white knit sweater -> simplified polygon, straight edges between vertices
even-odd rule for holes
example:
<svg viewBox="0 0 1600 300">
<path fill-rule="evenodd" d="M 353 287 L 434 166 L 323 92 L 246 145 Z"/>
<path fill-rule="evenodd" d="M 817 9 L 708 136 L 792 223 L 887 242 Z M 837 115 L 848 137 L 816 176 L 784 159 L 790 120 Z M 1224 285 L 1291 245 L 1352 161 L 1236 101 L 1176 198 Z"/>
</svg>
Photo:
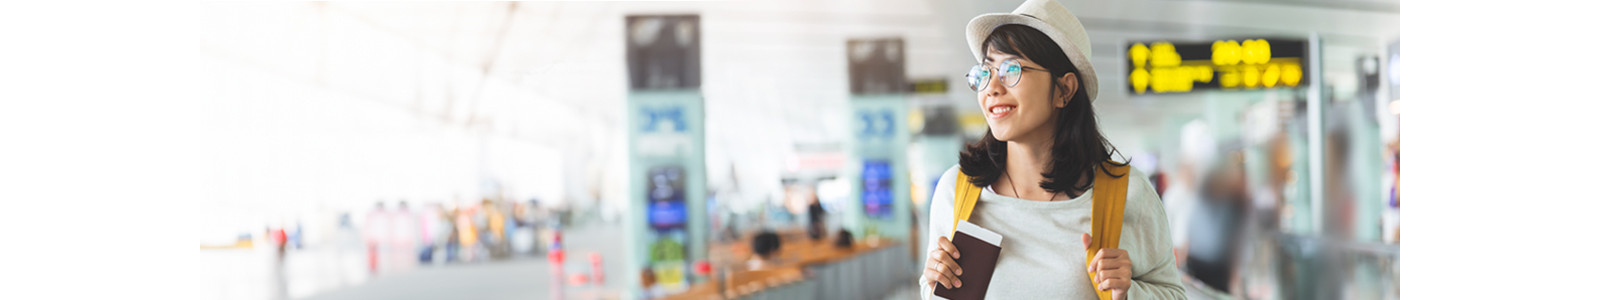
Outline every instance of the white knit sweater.
<svg viewBox="0 0 1600 300">
<path fill-rule="evenodd" d="M 1093 188 L 1074 199 L 1049 202 L 1027 200 L 1000 195 L 985 187 L 969 221 L 1003 235 L 1002 250 L 985 299 L 1097 299 L 1086 273 L 1085 251 L 1080 234 L 1090 232 Z M 1153 187 L 1142 172 L 1131 168 L 1119 248 L 1128 251 L 1133 265 L 1133 281 L 1127 299 L 1185 299 L 1185 291 L 1180 282 L 1180 271 L 1176 266 L 1171 239 L 1163 206 Z M 926 253 L 937 247 L 937 237 L 951 237 L 957 166 L 951 168 L 941 177 L 931 201 Z M 933 288 L 924 284 L 921 288 L 923 299 L 930 299 Z"/>
</svg>

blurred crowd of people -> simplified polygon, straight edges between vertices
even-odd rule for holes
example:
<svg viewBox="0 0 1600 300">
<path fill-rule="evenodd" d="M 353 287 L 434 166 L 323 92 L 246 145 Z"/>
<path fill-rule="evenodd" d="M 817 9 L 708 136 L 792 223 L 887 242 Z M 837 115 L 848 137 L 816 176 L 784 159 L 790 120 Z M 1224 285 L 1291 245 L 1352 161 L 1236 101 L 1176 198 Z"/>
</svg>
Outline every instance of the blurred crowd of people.
<svg viewBox="0 0 1600 300">
<path fill-rule="evenodd" d="M 1306 137 L 1294 134 L 1302 129 L 1295 127 L 1274 127 L 1260 134 L 1248 133 L 1237 136 L 1218 131 L 1201 119 L 1185 123 L 1179 131 L 1178 151 L 1174 168 L 1152 172 L 1151 179 L 1163 199 L 1174 243 L 1174 254 L 1191 290 L 1201 290 L 1195 294 L 1221 299 L 1307 299 L 1386 298 L 1397 293 L 1385 286 L 1350 287 L 1375 282 L 1397 282 L 1398 238 L 1398 156 L 1397 137 L 1388 140 L 1389 148 L 1367 151 L 1382 157 L 1384 168 L 1364 168 L 1363 146 L 1348 123 L 1333 122 L 1322 138 L 1324 195 L 1318 204 L 1311 197 Z M 1368 193 L 1364 186 L 1381 186 L 1383 193 Z"/>
<path fill-rule="evenodd" d="M 433 265 L 509 259 L 518 256 L 540 255 L 558 245 L 564 211 L 540 205 L 538 200 L 511 201 L 501 197 L 492 197 L 476 202 L 458 202 L 452 205 L 436 202 L 426 204 L 419 208 L 414 208 L 405 200 L 396 201 L 392 208 L 381 200 L 367 212 L 359 229 L 361 242 L 366 251 L 370 271 L 379 274 L 401 271 L 420 265 Z"/>
</svg>

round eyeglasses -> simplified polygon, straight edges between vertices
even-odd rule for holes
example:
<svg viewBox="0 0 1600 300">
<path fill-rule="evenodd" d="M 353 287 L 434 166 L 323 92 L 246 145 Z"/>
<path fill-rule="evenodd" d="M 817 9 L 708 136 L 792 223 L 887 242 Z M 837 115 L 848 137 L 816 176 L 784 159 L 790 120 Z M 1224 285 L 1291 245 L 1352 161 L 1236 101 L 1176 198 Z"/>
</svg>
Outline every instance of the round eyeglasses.
<svg viewBox="0 0 1600 300">
<path fill-rule="evenodd" d="M 1023 70 L 1044 71 L 1048 71 L 1044 69 L 1028 67 L 1020 65 L 1015 59 L 1008 59 L 1001 62 L 997 68 L 992 68 L 981 63 L 973 66 L 966 75 L 970 88 L 975 91 L 982 91 L 987 89 L 989 81 L 994 75 L 994 73 L 999 73 L 999 80 L 1008 87 L 1013 87 L 1020 81 L 1021 75 Z"/>
</svg>

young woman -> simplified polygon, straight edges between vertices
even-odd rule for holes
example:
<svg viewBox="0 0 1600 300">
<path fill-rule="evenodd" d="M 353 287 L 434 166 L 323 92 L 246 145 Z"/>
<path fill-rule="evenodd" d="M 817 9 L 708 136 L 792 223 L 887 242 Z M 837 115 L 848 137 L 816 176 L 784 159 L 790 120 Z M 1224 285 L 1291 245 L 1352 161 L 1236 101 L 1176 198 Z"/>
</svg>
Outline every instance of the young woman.
<svg viewBox="0 0 1600 300">
<path fill-rule="evenodd" d="M 1100 134 L 1091 102 L 1095 99 L 1097 79 L 1088 59 L 1090 47 L 1086 33 L 1076 17 L 1054 0 L 1028 0 L 1011 14 L 987 14 L 976 17 L 968 24 L 968 41 L 979 63 L 967 74 L 990 130 L 982 140 L 966 147 L 958 166 L 950 168 L 937 183 L 930 210 L 928 256 L 920 282 L 924 299 L 931 297 L 935 284 L 960 290 L 962 269 L 954 261 L 962 252 L 950 243 L 957 172 L 965 173 L 972 184 L 983 188 L 968 221 L 1004 236 L 1000 253 L 986 293 L 988 299 L 1097 299 L 1096 290 L 1108 290 L 1115 299 L 1185 299 L 1185 293 L 1175 261 L 1163 206 L 1145 174 L 1131 167 L 1115 174 L 1102 166 L 1116 149 Z M 1086 264 L 1096 172 L 1128 180 L 1119 247 L 1102 249 Z M 1092 268 L 1100 278 L 1088 278 Z M 1125 162 L 1110 162 L 1117 166 L 1126 166 Z"/>
</svg>

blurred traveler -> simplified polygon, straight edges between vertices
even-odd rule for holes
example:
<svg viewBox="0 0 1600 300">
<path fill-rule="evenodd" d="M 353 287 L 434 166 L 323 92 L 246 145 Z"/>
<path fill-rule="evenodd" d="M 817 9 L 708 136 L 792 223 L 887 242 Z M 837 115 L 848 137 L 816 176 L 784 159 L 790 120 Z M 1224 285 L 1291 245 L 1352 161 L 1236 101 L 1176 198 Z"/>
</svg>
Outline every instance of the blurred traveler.
<svg viewBox="0 0 1600 300">
<path fill-rule="evenodd" d="M 387 248 L 385 247 L 392 228 L 388 215 L 383 202 L 379 201 L 375 205 L 373 209 L 367 213 L 362 228 L 363 238 L 367 246 L 367 250 L 369 265 L 369 271 L 374 274 L 377 274 L 386 267 L 381 263 L 386 258 L 383 254 Z"/>
<path fill-rule="evenodd" d="M 529 202 L 529 210 L 528 223 L 533 232 L 533 237 L 532 254 L 537 255 L 542 255 L 548 246 L 546 238 L 546 227 L 544 221 L 546 214 L 538 199 L 531 199 Z"/>
<path fill-rule="evenodd" d="M 482 209 L 487 225 L 486 231 L 485 243 L 493 258 L 499 259 L 504 257 L 507 251 L 506 219 L 502 209 L 498 206 L 496 202 L 486 198 L 482 202 Z"/>
<path fill-rule="evenodd" d="M 1241 155 L 1228 155 L 1206 178 L 1201 187 L 1201 200 L 1195 204 L 1191 223 L 1188 227 L 1191 244 L 1188 253 L 1186 269 L 1198 280 L 1214 289 L 1238 295 L 1238 267 L 1248 226 L 1249 198 Z"/>
<path fill-rule="evenodd" d="M 456 209 L 455 222 L 457 230 L 458 244 L 460 261 L 474 261 L 477 255 L 478 241 L 478 234 L 475 226 L 473 222 L 473 209 L 463 206 Z"/>
<path fill-rule="evenodd" d="M 1331 121 L 1332 124 L 1325 134 L 1324 153 L 1326 161 L 1325 176 L 1323 223 L 1323 236 L 1337 240 L 1350 241 L 1360 238 L 1369 229 L 1368 225 L 1379 225 L 1374 227 L 1381 228 L 1381 224 L 1362 224 L 1358 222 L 1360 209 L 1356 190 L 1360 187 L 1355 176 L 1360 173 L 1354 166 L 1355 151 L 1350 131 L 1347 126 Z"/>
<path fill-rule="evenodd" d="M 293 231 L 289 234 L 289 238 L 291 243 L 295 249 L 303 249 L 303 245 L 304 233 L 303 228 L 304 228 L 302 220 L 296 219 Z"/>
<path fill-rule="evenodd" d="M 848 249 L 853 248 L 854 242 L 852 233 L 843 229 L 839 229 L 836 234 L 836 238 L 834 244 L 837 248 Z"/>
<path fill-rule="evenodd" d="M 461 231 L 456 220 L 458 213 L 458 208 L 451 208 L 441 211 L 440 217 L 443 221 L 443 224 L 448 227 L 446 242 L 444 246 L 446 262 L 456 262 L 460 261 L 460 256 L 461 240 L 460 235 Z"/>
<path fill-rule="evenodd" d="M 1027 0 L 1012 13 L 979 15 L 967 25 L 967 43 L 978 62 L 968 73 L 969 85 L 977 94 L 989 129 L 981 140 L 967 146 L 960 156 L 959 165 L 949 169 L 938 182 L 930 206 L 927 249 L 928 256 L 920 282 L 923 299 L 930 298 L 935 284 L 960 289 L 962 268 L 953 260 L 963 254 L 949 241 L 954 225 L 958 173 L 970 176 L 967 182 L 982 188 L 968 221 L 1006 237 L 987 289 L 987 299 L 1089 299 L 1098 297 L 1098 291 L 1108 291 L 1115 300 L 1138 294 L 1140 299 L 1184 299 L 1163 207 L 1147 176 L 1139 169 L 1111 159 L 1115 149 L 1100 132 L 1092 103 L 1096 97 L 1098 86 L 1088 35 L 1075 15 L 1053 0 Z M 1124 221 L 1119 245 L 1089 253 L 1093 193 L 1104 192 L 1096 178 L 1103 175 L 1126 183 Z"/>
<path fill-rule="evenodd" d="M 272 242 L 276 249 L 275 259 L 271 267 L 271 273 L 272 289 L 268 299 L 289 299 L 287 284 L 287 274 L 285 269 L 286 247 L 290 243 L 284 228 L 277 228 L 275 229 L 269 229 L 269 235 Z"/>
<path fill-rule="evenodd" d="M 756 234 L 751 240 L 751 247 L 753 256 L 748 263 L 749 270 L 757 270 L 768 269 L 776 266 L 778 253 L 781 247 L 781 241 L 779 236 L 775 232 L 765 230 Z"/>
<path fill-rule="evenodd" d="M 821 240 L 826 234 L 826 211 L 821 204 L 819 199 L 814 191 L 808 205 L 808 234 L 812 240 Z"/>
<path fill-rule="evenodd" d="M 1281 286 L 1289 282 L 1283 277 L 1289 273 L 1290 256 L 1278 238 L 1285 233 L 1283 226 L 1286 213 L 1290 211 L 1287 200 L 1293 173 L 1293 155 L 1287 132 L 1279 130 L 1265 144 L 1265 179 L 1263 183 L 1252 188 L 1249 196 L 1254 204 L 1249 214 L 1244 241 L 1246 247 L 1241 249 L 1238 275 L 1234 276 L 1239 296 L 1250 299 L 1283 299 Z"/>
<path fill-rule="evenodd" d="M 1167 184 L 1166 178 L 1167 172 L 1160 170 L 1155 170 L 1150 176 L 1149 180 L 1155 188 L 1158 196 L 1163 196 L 1166 190 Z"/>
<path fill-rule="evenodd" d="M 430 203 L 421 209 L 415 216 L 418 226 L 418 234 L 420 243 L 417 247 L 418 262 L 425 264 L 431 264 L 437 261 L 435 255 L 440 247 L 444 247 L 448 240 L 448 234 L 444 219 L 441 218 L 441 214 L 442 206 L 437 203 Z"/>
<path fill-rule="evenodd" d="M 1172 227 L 1172 235 L 1177 263 L 1180 268 L 1186 268 L 1190 243 L 1188 227 L 1192 224 L 1192 208 L 1200 202 L 1199 187 L 1216 154 L 1216 144 L 1213 139 L 1209 128 L 1203 120 L 1192 120 L 1184 125 L 1180 132 L 1180 149 L 1177 169 L 1170 187 L 1161 195 L 1169 223 Z"/>
<path fill-rule="evenodd" d="M 1397 141 L 1393 155 L 1393 162 L 1392 171 L 1394 175 L 1393 186 L 1389 194 L 1389 199 L 1388 203 L 1389 209 L 1392 213 L 1392 227 L 1384 233 L 1390 237 L 1386 240 L 1397 245 L 1400 241 L 1400 217 L 1399 213 L 1400 205 L 1400 191 L 1401 187 L 1400 180 L 1400 155 Z"/>
<path fill-rule="evenodd" d="M 399 271 L 408 270 L 416 265 L 417 260 L 413 259 L 419 243 L 418 237 L 420 232 L 417 216 L 411 210 L 407 201 L 399 200 L 395 211 L 391 212 L 390 218 L 394 228 L 391 232 L 390 245 L 386 254 L 388 262 L 394 270 Z"/>
<path fill-rule="evenodd" d="M 276 228 L 269 231 L 273 246 L 275 247 L 278 259 L 281 260 L 285 255 L 287 246 L 289 243 L 286 232 L 283 228 Z"/>
</svg>

